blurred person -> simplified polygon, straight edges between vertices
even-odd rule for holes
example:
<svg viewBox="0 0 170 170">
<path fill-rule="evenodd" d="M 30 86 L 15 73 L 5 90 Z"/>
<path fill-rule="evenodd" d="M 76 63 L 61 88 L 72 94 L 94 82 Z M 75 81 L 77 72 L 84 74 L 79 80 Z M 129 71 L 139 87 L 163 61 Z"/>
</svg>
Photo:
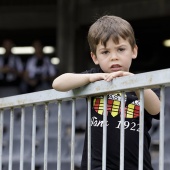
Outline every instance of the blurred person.
<svg viewBox="0 0 170 170">
<path fill-rule="evenodd" d="M 24 67 L 22 61 L 19 56 L 14 55 L 11 50 L 14 46 L 14 42 L 10 39 L 4 39 L 2 43 L 2 47 L 4 47 L 5 51 L 4 55 L 1 55 L 0 58 L 0 86 L 15 86 L 19 85 L 20 82 L 22 77 Z"/>
<path fill-rule="evenodd" d="M 45 55 L 43 52 L 43 45 L 41 41 L 39 40 L 35 40 L 32 44 L 35 50 L 35 52 L 33 56 L 27 60 L 25 68 L 24 80 L 21 87 L 22 91 L 22 93 L 28 93 L 41 90 L 45 90 L 51 88 L 51 83 L 53 80 L 57 75 L 57 70 L 50 60 L 50 57 Z"/>
</svg>

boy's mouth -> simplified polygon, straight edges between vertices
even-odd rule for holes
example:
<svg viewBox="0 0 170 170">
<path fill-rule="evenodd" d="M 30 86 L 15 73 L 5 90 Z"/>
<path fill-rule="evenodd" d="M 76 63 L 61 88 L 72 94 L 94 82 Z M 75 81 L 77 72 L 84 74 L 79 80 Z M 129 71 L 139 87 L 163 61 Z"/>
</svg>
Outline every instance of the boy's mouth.
<svg viewBox="0 0 170 170">
<path fill-rule="evenodd" d="M 121 66 L 119 64 L 115 64 L 111 66 L 111 70 L 113 71 L 117 71 L 121 70 Z"/>
<path fill-rule="evenodd" d="M 118 64 L 115 64 L 110 67 L 112 68 L 117 68 L 122 67 Z"/>
</svg>

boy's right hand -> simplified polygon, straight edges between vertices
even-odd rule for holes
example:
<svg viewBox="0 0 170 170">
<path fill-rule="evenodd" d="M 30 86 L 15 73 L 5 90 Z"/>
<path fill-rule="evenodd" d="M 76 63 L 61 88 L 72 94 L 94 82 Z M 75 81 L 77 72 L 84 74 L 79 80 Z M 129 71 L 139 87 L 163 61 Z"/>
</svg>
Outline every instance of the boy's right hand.
<svg viewBox="0 0 170 170">
<path fill-rule="evenodd" d="M 116 71 L 118 72 L 106 73 L 100 73 L 90 74 L 89 78 L 90 82 L 96 82 L 94 81 L 104 80 L 108 82 L 114 79 L 115 78 L 124 76 L 133 75 L 132 73 L 123 71 Z"/>
</svg>

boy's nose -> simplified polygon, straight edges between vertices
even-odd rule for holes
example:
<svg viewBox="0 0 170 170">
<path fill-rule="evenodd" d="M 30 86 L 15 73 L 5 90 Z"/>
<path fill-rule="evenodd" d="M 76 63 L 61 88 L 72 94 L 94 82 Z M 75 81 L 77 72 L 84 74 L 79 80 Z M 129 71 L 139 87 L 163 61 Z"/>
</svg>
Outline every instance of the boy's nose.
<svg viewBox="0 0 170 170">
<path fill-rule="evenodd" d="M 115 53 L 111 53 L 111 60 L 117 60 L 118 58 L 117 54 Z"/>
</svg>

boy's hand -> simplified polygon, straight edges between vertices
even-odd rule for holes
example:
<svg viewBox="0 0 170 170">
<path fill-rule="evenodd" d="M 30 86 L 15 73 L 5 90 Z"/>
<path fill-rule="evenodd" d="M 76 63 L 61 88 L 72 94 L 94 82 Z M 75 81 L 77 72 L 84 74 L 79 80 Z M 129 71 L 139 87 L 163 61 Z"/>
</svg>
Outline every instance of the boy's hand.
<svg viewBox="0 0 170 170">
<path fill-rule="evenodd" d="M 117 72 L 108 73 L 105 75 L 105 79 L 103 80 L 108 81 L 110 81 L 117 77 L 127 76 L 130 75 L 134 75 L 132 73 L 123 71 L 119 71 Z"/>
<path fill-rule="evenodd" d="M 103 73 L 91 74 L 90 77 L 90 82 L 93 82 L 101 80 L 110 81 L 117 77 L 128 76 L 129 75 L 133 75 L 133 73 L 122 71 L 116 71 L 118 72 L 107 73 Z"/>
</svg>

